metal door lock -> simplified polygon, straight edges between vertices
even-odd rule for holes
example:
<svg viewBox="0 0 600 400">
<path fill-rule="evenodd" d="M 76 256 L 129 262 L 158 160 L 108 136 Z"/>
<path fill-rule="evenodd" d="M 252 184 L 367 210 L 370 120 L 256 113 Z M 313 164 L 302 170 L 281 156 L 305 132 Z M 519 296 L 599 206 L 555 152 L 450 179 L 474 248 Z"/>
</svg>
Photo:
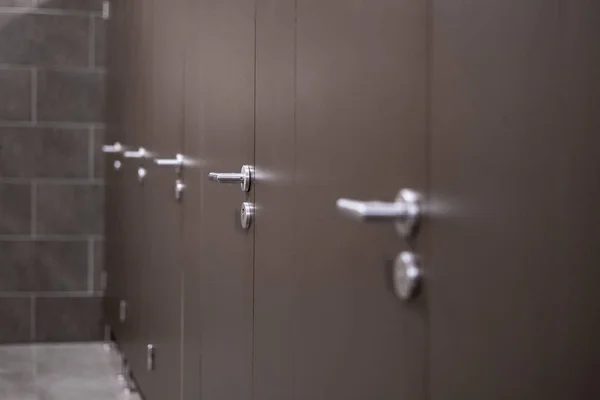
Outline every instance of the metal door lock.
<svg viewBox="0 0 600 400">
<path fill-rule="evenodd" d="M 255 214 L 255 207 L 253 203 L 249 202 L 243 202 L 240 211 L 240 217 L 241 225 L 243 229 L 249 229 L 250 227 Z"/>
<path fill-rule="evenodd" d="M 114 170 L 116 170 L 116 171 L 120 170 L 122 166 L 122 162 L 119 160 L 114 160 L 113 165 Z"/>
<path fill-rule="evenodd" d="M 139 167 L 137 171 L 138 178 L 138 182 L 142 185 L 147 175 L 147 170 L 143 167 Z"/>
<path fill-rule="evenodd" d="M 175 199 L 179 201 L 182 199 L 184 190 L 185 190 L 186 186 L 184 183 L 181 179 L 177 179 L 175 182 L 174 189 Z"/>
<path fill-rule="evenodd" d="M 399 254 L 395 259 L 393 273 L 393 280 L 395 292 L 398 297 L 404 300 L 409 300 L 413 298 L 417 295 L 420 288 L 422 276 L 422 271 L 420 265 L 420 258 L 413 253 L 407 251 Z"/>
<path fill-rule="evenodd" d="M 244 165 L 241 169 L 241 173 L 221 173 L 209 172 L 209 179 L 216 182 L 221 183 L 239 183 L 242 191 L 247 192 L 250 190 L 251 184 L 254 178 L 254 168 L 249 165 Z"/>
<path fill-rule="evenodd" d="M 394 202 L 368 201 L 367 202 L 341 198 L 336 201 L 337 208 L 344 214 L 363 222 L 380 222 L 391 221 L 395 223 L 396 230 L 402 237 L 410 237 L 418 224 L 422 213 L 422 196 L 416 191 L 409 189 L 401 189 Z"/>
<path fill-rule="evenodd" d="M 148 344 L 147 347 L 147 352 L 146 367 L 148 371 L 152 371 L 154 370 L 155 362 L 155 351 L 156 347 L 152 344 Z"/>
</svg>

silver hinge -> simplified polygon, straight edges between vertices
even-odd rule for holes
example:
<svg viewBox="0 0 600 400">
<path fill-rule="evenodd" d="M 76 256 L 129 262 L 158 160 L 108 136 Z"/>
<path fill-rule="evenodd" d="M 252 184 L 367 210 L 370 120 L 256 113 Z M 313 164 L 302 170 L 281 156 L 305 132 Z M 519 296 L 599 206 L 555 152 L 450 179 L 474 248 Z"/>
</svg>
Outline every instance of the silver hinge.
<svg viewBox="0 0 600 400">
<path fill-rule="evenodd" d="M 127 313 L 127 303 L 125 300 L 121 300 L 119 304 L 119 318 L 120 322 L 124 322 L 126 321 Z"/>
<path fill-rule="evenodd" d="M 104 0 L 106 1 L 103 1 L 102 10 L 102 18 L 106 20 L 108 20 L 110 17 L 110 3 L 108 0 Z"/>
</svg>

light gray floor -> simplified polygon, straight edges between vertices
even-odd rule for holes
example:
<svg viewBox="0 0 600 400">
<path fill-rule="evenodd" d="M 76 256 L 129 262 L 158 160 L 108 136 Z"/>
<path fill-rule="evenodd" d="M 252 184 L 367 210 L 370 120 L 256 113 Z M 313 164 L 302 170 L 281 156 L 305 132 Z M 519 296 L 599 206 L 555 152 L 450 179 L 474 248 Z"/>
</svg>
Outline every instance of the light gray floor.
<svg viewBox="0 0 600 400">
<path fill-rule="evenodd" d="M 81 344 L 39 345 L 15 346 L 0 346 L 0 400 L 141 400 L 136 396 L 124 394 L 122 384 L 117 380 L 117 375 L 120 370 L 120 357 L 114 350 L 106 351 L 102 343 Z"/>
</svg>

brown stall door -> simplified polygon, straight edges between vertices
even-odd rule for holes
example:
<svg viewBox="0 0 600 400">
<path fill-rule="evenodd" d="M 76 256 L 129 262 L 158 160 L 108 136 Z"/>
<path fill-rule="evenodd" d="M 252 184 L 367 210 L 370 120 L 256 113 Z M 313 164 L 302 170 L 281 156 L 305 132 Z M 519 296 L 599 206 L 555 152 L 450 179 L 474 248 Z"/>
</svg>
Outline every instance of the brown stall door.
<svg viewBox="0 0 600 400">
<path fill-rule="evenodd" d="M 183 297 L 182 311 L 183 315 L 182 340 L 182 400 L 200 399 L 201 355 L 201 344 L 202 330 L 200 305 L 201 275 L 199 255 L 199 246 L 201 242 L 201 213 L 202 191 L 206 177 L 200 158 L 202 151 L 202 128 L 203 120 L 202 99 L 203 93 L 201 88 L 200 71 L 201 63 L 205 60 L 198 45 L 199 26 L 198 19 L 201 15 L 201 2 L 196 0 L 188 0 L 187 17 L 182 19 L 185 29 L 185 38 L 186 52 L 184 74 L 184 152 L 187 157 L 194 157 L 199 164 L 194 168 L 185 168 L 184 177 L 186 184 L 185 197 L 182 204 L 184 209 L 183 234 L 184 257 L 183 268 L 183 283 L 182 287 Z"/>
<path fill-rule="evenodd" d="M 184 386 L 187 399 L 249 399 L 251 395 L 252 373 L 253 279 L 253 224 L 248 230 L 242 229 L 239 218 L 242 201 L 252 201 L 253 188 L 247 193 L 241 191 L 240 184 L 226 184 L 207 181 L 209 172 L 239 173 L 243 165 L 254 165 L 254 63 L 255 5 L 253 0 L 198 0 L 190 2 L 186 75 L 186 86 L 189 90 L 186 112 L 186 151 L 189 156 L 200 161 L 200 168 L 186 170 L 186 182 L 193 187 L 185 201 L 186 262 L 185 281 L 185 359 Z M 201 338 L 195 337 L 201 324 Z"/>
<path fill-rule="evenodd" d="M 121 159 L 121 154 L 105 154 L 106 205 L 105 216 L 105 254 L 106 288 L 104 303 L 105 321 L 119 342 L 122 336 L 123 325 L 119 319 L 119 303 L 124 297 L 127 288 L 123 250 L 124 238 L 122 225 L 126 219 L 122 170 L 114 170 L 113 162 Z M 127 104 L 126 100 L 129 94 L 126 72 L 128 67 L 128 31 L 127 27 L 129 15 L 125 2 L 117 2 L 112 6 L 111 17 L 108 22 L 108 48 L 110 52 L 108 56 L 107 91 L 107 117 L 108 123 L 104 144 L 123 143 L 127 142 L 126 133 L 127 115 L 126 110 Z"/>
<path fill-rule="evenodd" d="M 123 231 L 124 273 L 126 277 L 126 291 L 124 295 L 127 302 L 126 320 L 123 324 L 121 341 L 123 353 L 141 387 L 145 385 L 146 353 L 145 346 L 146 342 L 143 329 L 143 279 L 148 263 L 149 236 L 146 224 L 151 214 L 148 209 L 149 187 L 146 181 L 142 185 L 138 180 L 138 170 L 141 166 L 147 170 L 151 165 L 150 160 L 131 158 L 125 158 L 123 162 L 122 175 L 124 198 L 124 218 L 121 222 Z M 149 135 L 149 102 L 151 91 L 149 76 L 150 56 L 152 47 L 151 24 L 152 9 L 149 3 L 143 0 L 135 0 L 128 3 L 128 63 L 126 71 L 127 96 L 125 133 L 126 145 L 131 146 L 131 150 L 135 150 L 142 146 L 148 147 Z"/>
<path fill-rule="evenodd" d="M 181 372 L 182 280 L 182 201 L 175 198 L 174 186 L 177 178 L 176 166 L 163 164 L 175 158 L 177 153 L 181 153 L 183 145 L 183 80 L 184 44 L 182 19 L 185 15 L 185 0 L 155 0 L 147 3 L 152 6 L 152 60 L 149 78 L 152 87 L 147 117 L 149 133 L 148 147 L 156 153 L 155 163 L 149 170 L 146 201 L 147 211 L 146 225 L 148 238 L 147 257 L 142 277 L 143 285 L 143 336 L 152 348 L 147 355 L 153 360 L 147 369 L 147 380 L 141 390 L 146 400 L 180 399 Z"/>
<path fill-rule="evenodd" d="M 120 154 L 106 154 L 102 155 L 105 159 L 105 190 L 106 194 L 105 217 L 105 262 L 106 284 L 104 302 L 104 323 L 108 325 L 114 334 L 120 333 L 119 308 L 119 302 L 126 288 L 124 277 L 122 273 L 124 266 L 122 258 L 122 230 L 121 221 L 126 217 L 122 211 L 123 203 L 122 172 L 114 168 L 114 161 L 123 162 Z M 96 139 L 96 145 L 111 145 L 116 142 L 124 143 L 124 103 L 125 91 L 124 78 L 126 42 L 124 38 L 126 19 L 125 10 L 122 2 L 115 2 L 112 6 L 112 16 L 108 22 L 108 48 L 111 49 L 108 59 L 107 88 L 107 124 L 104 142 L 100 144 Z M 96 149 L 97 153 L 103 149 Z"/>
<path fill-rule="evenodd" d="M 267 400 L 293 398 L 293 335 L 295 327 L 293 310 L 294 286 L 294 244 L 296 211 L 294 188 L 295 146 L 294 110 L 295 10 L 295 0 L 256 0 L 256 155 L 258 180 L 255 189 L 255 197 L 258 205 L 255 230 L 255 236 L 254 361 L 254 398 Z"/>
<path fill-rule="evenodd" d="M 113 252 L 117 256 L 118 266 L 108 266 L 107 287 L 109 295 L 108 300 L 112 300 L 112 292 L 115 296 L 114 301 L 106 303 L 115 308 L 109 312 L 118 318 L 112 328 L 118 342 L 123 352 L 129 353 L 132 327 L 131 319 L 121 320 L 120 304 L 129 304 L 132 300 L 131 284 L 136 278 L 130 250 L 133 237 L 135 217 L 131 214 L 132 205 L 135 201 L 132 182 L 134 182 L 134 165 L 123 160 L 121 170 L 107 173 L 111 186 L 115 188 L 118 194 L 118 213 L 114 215 L 107 209 L 107 221 L 108 235 L 114 230 L 120 230 L 114 238 L 108 238 L 108 242 L 117 245 L 113 247 L 109 243 L 107 261 L 111 262 Z M 131 72 L 134 67 L 134 54 L 132 50 L 135 36 L 134 21 L 135 10 L 133 2 L 121 2 L 113 8 L 113 15 L 111 19 L 118 28 L 118 32 L 123 38 L 119 43 L 122 48 L 111 47 L 111 61 L 116 58 L 117 69 L 114 73 L 117 78 L 113 87 L 121 101 L 119 106 L 115 140 L 125 145 L 132 146 L 135 142 L 135 132 L 133 128 L 133 100 L 135 93 Z M 106 160 L 110 161 L 113 157 L 109 156 Z M 127 311 L 127 317 L 131 314 Z"/>
<path fill-rule="evenodd" d="M 594 0 L 560 1 L 434 0 L 433 5 L 432 161 L 429 271 L 431 400 L 520 399 L 600 399 L 600 382 L 596 374 L 600 368 L 600 304 L 598 300 L 600 223 L 598 176 L 600 160 L 600 3 Z"/>
<path fill-rule="evenodd" d="M 394 295 L 391 262 L 402 251 L 411 250 L 423 257 L 424 230 L 418 233 L 410 245 L 395 232 L 392 222 L 361 223 L 338 213 L 335 200 L 342 197 L 392 202 L 401 188 L 426 191 L 427 151 L 426 97 L 427 89 L 427 3 L 422 1 L 378 0 L 374 1 L 318 0 L 277 1 L 259 0 L 257 9 L 256 200 L 257 204 L 255 286 L 255 399 L 341 400 L 346 399 L 401 399 L 422 400 L 426 398 L 427 319 L 425 294 L 407 302 Z"/>
</svg>

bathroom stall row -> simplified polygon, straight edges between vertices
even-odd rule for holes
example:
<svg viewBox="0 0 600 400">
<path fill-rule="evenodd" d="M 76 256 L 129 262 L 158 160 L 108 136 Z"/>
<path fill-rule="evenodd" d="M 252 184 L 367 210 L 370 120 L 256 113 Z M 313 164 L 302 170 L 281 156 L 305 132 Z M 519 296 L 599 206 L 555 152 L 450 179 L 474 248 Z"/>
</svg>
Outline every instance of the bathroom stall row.
<svg viewBox="0 0 600 400">
<path fill-rule="evenodd" d="M 106 324 L 127 362 L 127 372 L 146 400 L 282 400 L 404 399 L 408 400 L 559 399 L 600 398 L 600 384 L 594 373 L 600 367 L 599 212 L 600 114 L 600 5 L 597 1 L 493 0 L 114 0 L 110 2 L 106 187 Z"/>
</svg>

